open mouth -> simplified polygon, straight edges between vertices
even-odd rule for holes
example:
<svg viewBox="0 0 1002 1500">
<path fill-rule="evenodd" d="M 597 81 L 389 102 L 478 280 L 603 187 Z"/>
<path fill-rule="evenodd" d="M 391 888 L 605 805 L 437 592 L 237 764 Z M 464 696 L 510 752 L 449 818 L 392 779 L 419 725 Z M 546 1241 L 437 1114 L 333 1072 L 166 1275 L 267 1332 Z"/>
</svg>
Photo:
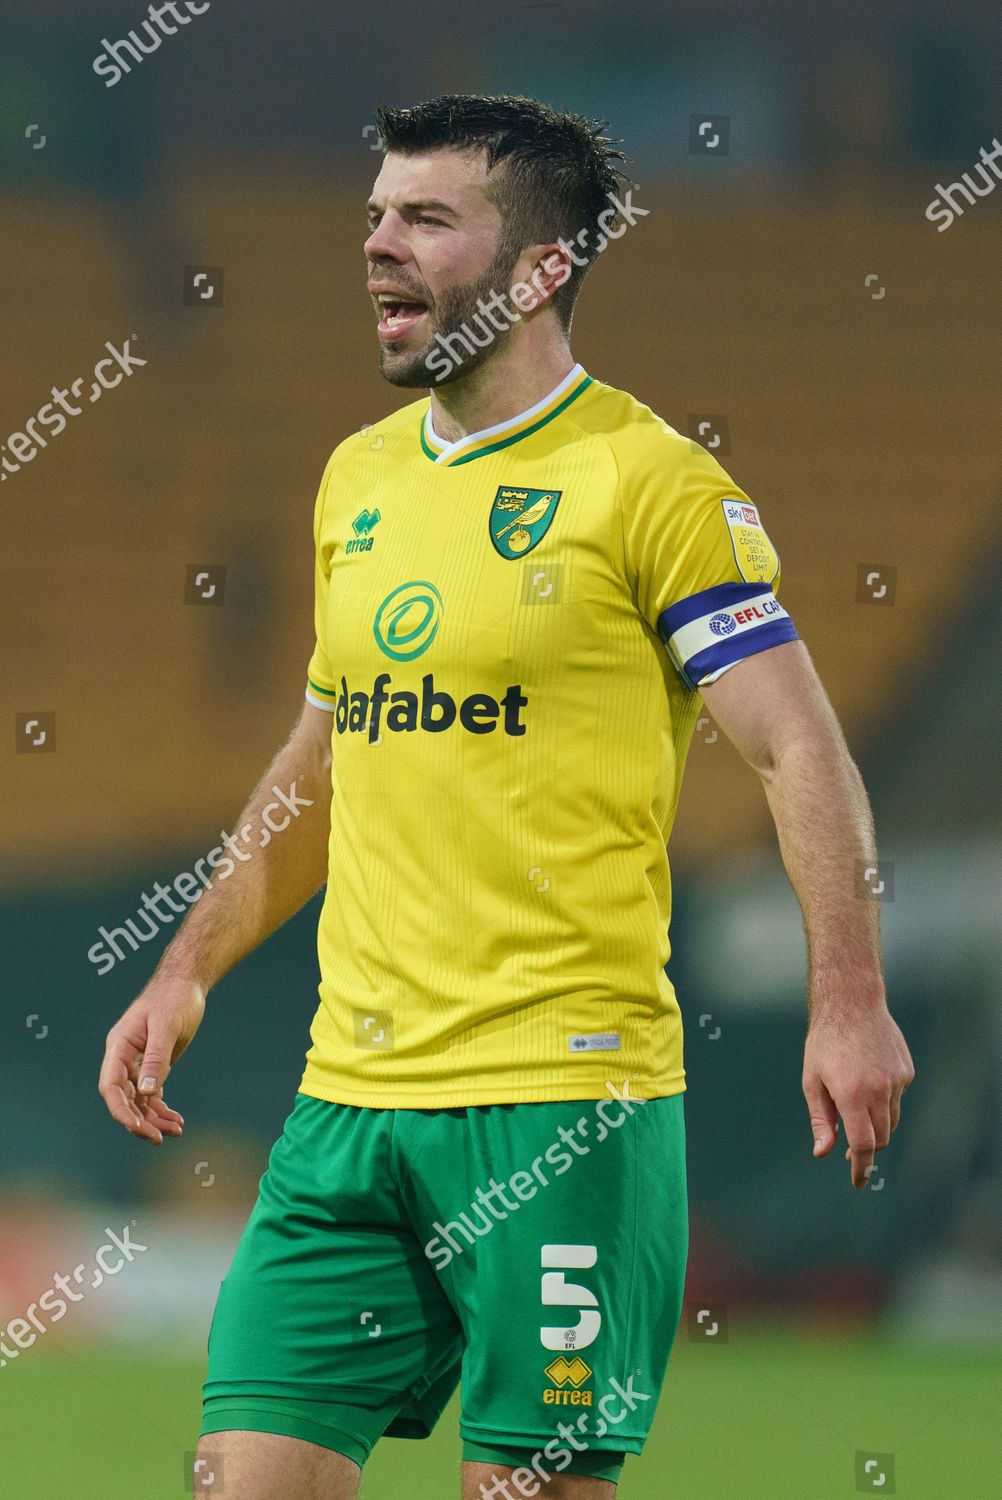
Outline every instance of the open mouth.
<svg viewBox="0 0 1002 1500">
<path fill-rule="evenodd" d="M 379 297 L 380 316 L 378 324 L 378 331 L 381 337 L 389 339 L 404 337 L 421 319 L 427 311 L 427 307 L 424 303 L 414 300 L 406 300 L 382 294 Z"/>
</svg>

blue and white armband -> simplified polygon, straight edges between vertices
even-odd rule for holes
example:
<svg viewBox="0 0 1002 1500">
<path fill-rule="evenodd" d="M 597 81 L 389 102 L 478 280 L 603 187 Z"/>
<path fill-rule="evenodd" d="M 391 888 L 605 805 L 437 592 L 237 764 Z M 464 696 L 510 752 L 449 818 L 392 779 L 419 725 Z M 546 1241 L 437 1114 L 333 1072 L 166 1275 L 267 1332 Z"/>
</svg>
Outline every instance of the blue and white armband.
<svg viewBox="0 0 1002 1500">
<path fill-rule="evenodd" d="M 741 581 L 720 584 L 701 591 L 670 606 L 662 612 L 657 623 L 658 632 L 684 682 L 693 689 L 713 681 L 740 660 L 776 645 L 799 638 L 791 618 L 776 597 L 770 584 Z"/>
</svg>

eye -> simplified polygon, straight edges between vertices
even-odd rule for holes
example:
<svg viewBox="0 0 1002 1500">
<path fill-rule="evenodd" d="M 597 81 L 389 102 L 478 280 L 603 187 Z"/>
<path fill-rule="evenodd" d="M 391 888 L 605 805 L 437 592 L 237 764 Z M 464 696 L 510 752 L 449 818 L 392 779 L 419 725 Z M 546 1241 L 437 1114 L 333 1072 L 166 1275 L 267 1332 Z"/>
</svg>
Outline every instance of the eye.
<svg viewBox="0 0 1002 1500">
<path fill-rule="evenodd" d="M 442 221 L 426 215 L 417 215 L 414 222 L 436 225 L 441 225 Z"/>
</svg>

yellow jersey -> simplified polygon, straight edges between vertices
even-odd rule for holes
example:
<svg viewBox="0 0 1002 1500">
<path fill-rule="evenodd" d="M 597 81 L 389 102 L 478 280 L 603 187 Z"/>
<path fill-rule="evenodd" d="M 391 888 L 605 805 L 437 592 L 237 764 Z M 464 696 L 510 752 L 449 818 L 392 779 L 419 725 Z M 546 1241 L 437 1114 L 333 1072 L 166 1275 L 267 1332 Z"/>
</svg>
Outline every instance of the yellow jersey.
<svg viewBox="0 0 1002 1500">
<path fill-rule="evenodd" d="M 775 594 L 780 562 L 755 507 L 706 450 L 677 433 L 647 407 L 575 366 L 547 397 L 513 419 L 448 444 L 436 434 L 427 397 L 339 444 L 326 467 L 315 509 L 315 647 L 308 671 L 307 699 L 331 712 L 333 763 L 328 885 L 319 925 L 320 997 L 301 1092 L 356 1106 L 422 1108 L 606 1097 L 609 1080 L 642 1099 L 684 1090 L 681 1010 L 668 974 L 671 883 L 666 850 L 703 685 L 749 655 L 797 637 Z"/>
</svg>

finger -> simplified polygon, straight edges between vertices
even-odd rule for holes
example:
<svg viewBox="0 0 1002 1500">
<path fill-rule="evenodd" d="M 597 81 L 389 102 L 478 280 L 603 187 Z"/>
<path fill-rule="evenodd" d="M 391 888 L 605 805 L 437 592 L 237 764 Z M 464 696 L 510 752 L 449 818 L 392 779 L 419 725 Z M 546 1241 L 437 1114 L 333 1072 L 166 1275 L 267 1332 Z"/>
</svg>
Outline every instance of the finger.
<svg viewBox="0 0 1002 1500">
<path fill-rule="evenodd" d="M 100 1075 L 98 1089 L 109 1111 L 118 1122 L 130 1129 L 142 1118 L 134 1103 L 134 1093 L 129 1080 L 126 1062 L 116 1051 L 114 1045 L 109 1041 L 109 1049 L 105 1056 Z"/>
<path fill-rule="evenodd" d="M 184 1118 L 178 1111 L 167 1106 L 161 1095 L 148 1096 L 147 1102 L 163 1121 L 176 1124 L 183 1127 L 184 1123 Z"/>
<path fill-rule="evenodd" d="M 176 1137 L 182 1135 L 182 1124 L 175 1116 L 175 1112 L 169 1111 L 160 1099 L 147 1099 L 140 1096 L 139 1104 L 143 1111 L 144 1118 L 163 1133 Z"/>
<path fill-rule="evenodd" d="M 808 1106 L 814 1141 L 813 1153 L 816 1158 L 826 1155 L 834 1145 L 838 1127 L 838 1118 L 835 1104 L 821 1079 L 816 1074 L 805 1074 L 801 1084 Z"/>
<path fill-rule="evenodd" d="M 872 1170 L 876 1143 L 874 1128 L 868 1110 L 860 1106 L 841 1109 L 849 1148 L 846 1156 L 851 1162 L 851 1177 L 853 1188 L 865 1188 Z"/>
<path fill-rule="evenodd" d="M 129 1075 L 138 1049 L 120 1034 L 114 1032 L 109 1034 L 108 1045 L 99 1081 L 99 1091 L 114 1119 L 132 1134 L 162 1145 L 163 1135 L 159 1128 L 147 1120 L 137 1101 L 135 1084 Z"/>
<path fill-rule="evenodd" d="M 137 1123 L 130 1127 L 130 1132 L 138 1138 L 149 1140 L 155 1144 L 160 1145 L 163 1141 L 163 1136 L 159 1129 L 144 1116 L 140 1116 Z"/>
<path fill-rule="evenodd" d="M 105 1053 L 99 1077 L 98 1090 L 103 1094 L 106 1086 L 120 1086 L 128 1079 L 131 1065 L 136 1053 L 135 1047 L 124 1037 L 113 1030 L 108 1036 Z"/>
<path fill-rule="evenodd" d="M 146 1103 L 142 1098 L 137 1096 L 135 1083 L 130 1080 L 126 1091 L 135 1115 L 134 1123 L 129 1127 L 132 1133 L 140 1138 L 147 1139 L 157 1144 L 162 1144 L 162 1134 L 155 1116 L 151 1118 Z"/>
<path fill-rule="evenodd" d="M 874 1135 L 875 1150 L 885 1149 L 890 1140 L 891 1131 L 890 1098 L 885 1098 L 871 1105 L 869 1112 Z"/>
<path fill-rule="evenodd" d="M 134 1101 L 129 1100 L 123 1093 L 121 1109 L 112 1110 L 115 1118 L 132 1134 L 138 1137 L 154 1140 L 159 1144 L 162 1137 L 160 1131 L 149 1125 L 142 1110 L 137 1107 Z"/>
<path fill-rule="evenodd" d="M 900 1118 L 902 1089 L 896 1089 L 892 1094 L 890 1101 L 889 1108 L 890 1128 L 892 1133 L 897 1128 Z"/>
<path fill-rule="evenodd" d="M 136 1133 L 147 1139 L 151 1139 L 157 1144 L 163 1144 L 163 1132 L 160 1128 L 157 1118 L 149 1108 L 140 1102 L 140 1107 L 142 1111 L 142 1123 Z"/>
<path fill-rule="evenodd" d="M 169 1109 L 163 1098 L 163 1091 L 159 1087 L 154 1093 L 146 1093 L 141 1090 L 137 1082 L 133 1079 L 133 1085 L 136 1095 L 136 1101 L 140 1108 L 150 1108 L 159 1114 L 164 1112 L 168 1115 L 176 1115 L 175 1111 Z"/>
<path fill-rule="evenodd" d="M 159 1019 L 151 1018 L 143 1059 L 138 1070 L 138 1092 L 142 1095 L 152 1095 L 162 1088 L 170 1069 L 170 1064 L 175 1038 L 174 1034 Z"/>
<path fill-rule="evenodd" d="M 136 1093 L 135 1083 L 131 1081 L 128 1087 L 131 1094 L 131 1101 L 137 1115 L 137 1122 L 132 1132 L 142 1138 L 150 1140 L 157 1144 L 162 1144 L 162 1136 L 156 1117 L 151 1117 L 145 1100 Z"/>
<path fill-rule="evenodd" d="M 111 1088 L 104 1096 L 106 1105 L 113 1118 L 129 1130 L 133 1130 L 141 1123 L 142 1117 L 139 1111 L 123 1089 L 117 1089 Z"/>
</svg>

